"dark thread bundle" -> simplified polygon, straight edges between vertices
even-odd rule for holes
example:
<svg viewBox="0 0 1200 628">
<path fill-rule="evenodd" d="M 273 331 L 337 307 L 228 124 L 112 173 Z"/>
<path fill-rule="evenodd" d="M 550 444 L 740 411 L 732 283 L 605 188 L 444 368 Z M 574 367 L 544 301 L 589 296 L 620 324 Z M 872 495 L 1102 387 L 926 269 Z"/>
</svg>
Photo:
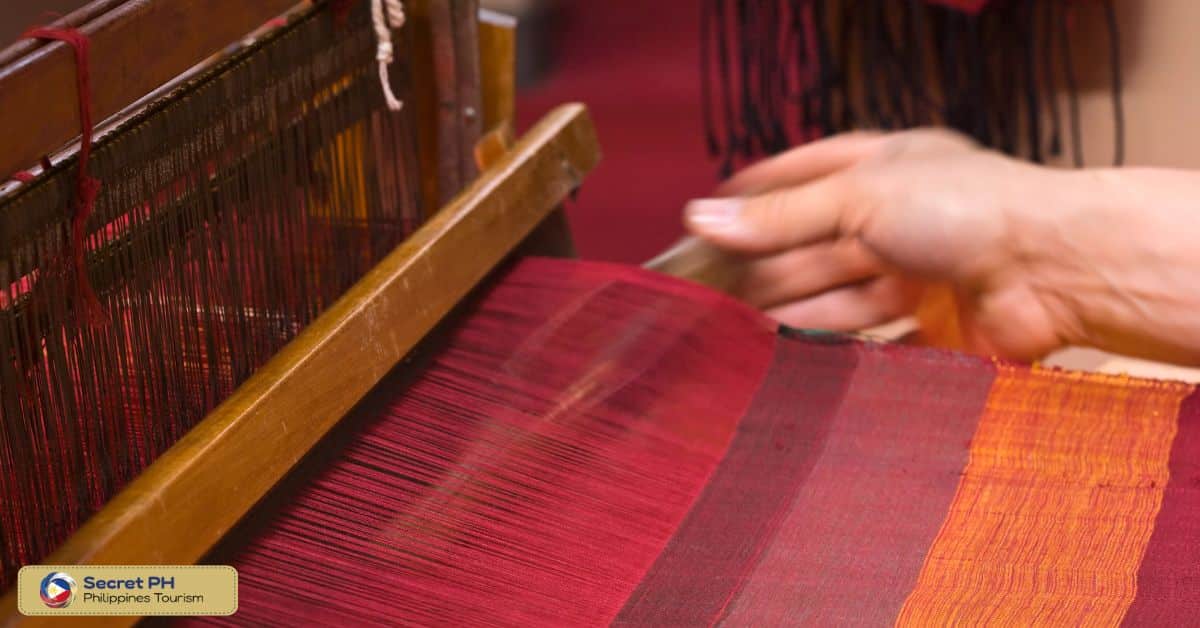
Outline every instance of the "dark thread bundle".
<svg viewBox="0 0 1200 628">
<path fill-rule="evenodd" d="M 411 108 L 397 115 L 385 110 L 375 70 L 375 41 L 364 7 L 357 7 L 339 24 L 320 8 L 233 56 L 128 121 L 95 145 L 90 158 L 91 173 L 103 182 L 82 238 L 87 277 L 107 315 L 105 320 L 88 322 L 71 267 L 77 161 L 69 159 L 0 200 L 0 504 L 0 590 L 7 588 L 20 565 L 37 562 L 215 406 L 416 227 L 423 215 L 417 198 L 420 185 Z M 402 53 L 393 75 L 404 99 L 410 86 Z"/>
<path fill-rule="evenodd" d="M 706 0 L 702 5 L 701 67 L 706 139 L 710 153 L 720 160 L 721 175 L 726 176 L 741 162 L 823 136 L 856 128 L 896 129 L 938 124 L 958 129 L 985 145 L 1040 161 L 1061 154 L 1068 142 L 1075 165 L 1082 165 L 1082 139 L 1079 123 L 1079 81 L 1071 35 L 1072 1 L 1032 0 L 958 2 L 930 0 Z M 1109 62 L 1115 133 L 1114 163 L 1121 164 L 1124 154 L 1119 38 L 1113 0 L 1101 0 L 1110 49 L 1094 53 Z M 1068 95 L 1065 113 L 1056 100 L 1061 90 Z"/>
</svg>

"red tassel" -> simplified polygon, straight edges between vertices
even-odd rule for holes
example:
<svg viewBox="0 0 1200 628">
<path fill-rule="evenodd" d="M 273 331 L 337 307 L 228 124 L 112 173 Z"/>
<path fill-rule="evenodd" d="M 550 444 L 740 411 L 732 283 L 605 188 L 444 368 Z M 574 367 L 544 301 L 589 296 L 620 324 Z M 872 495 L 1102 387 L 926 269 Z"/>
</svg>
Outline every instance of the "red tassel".
<svg viewBox="0 0 1200 628">
<path fill-rule="evenodd" d="M 87 222 L 94 209 L 94 203 L 101 184 L 99 180 L 89 176 L 88 169 L 94 128 L 91 113 L 91 95 L 89 75 L 89 39 L 85 34 L 74 28 L 53 28 L 35 27 L 23 34 L 21 38 L 35 38 L 61 41 L 72 47 L 75 56 L 81 137 L 78 158 L 78 171 L 75 214 L 72 221 L 72 257 L 78 288 L 89 321 L 104 320 L 104 313 L 87 274 L 84 242 Z"/>
</svg>

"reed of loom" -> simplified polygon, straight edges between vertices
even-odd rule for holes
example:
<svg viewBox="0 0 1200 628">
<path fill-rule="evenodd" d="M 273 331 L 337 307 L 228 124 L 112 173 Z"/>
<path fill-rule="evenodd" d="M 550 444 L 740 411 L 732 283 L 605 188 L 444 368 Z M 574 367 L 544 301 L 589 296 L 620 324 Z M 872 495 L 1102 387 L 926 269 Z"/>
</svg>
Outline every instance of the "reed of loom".
<svg viewBox="0 0 1200 628">
<path fill-rule="evenodd" d="M 95 211 L 86 224 L 85 278 L 69 272 L 78 108 L 73 57 L 63 44 L 26 40 L 0 54 L 0 172 L 15 173 L 49 155 L 54 165 L 25 184 L 5 184 L 0 199 L 0 472 L 2 588 L 9 588 L 20 564 L 188 564 L 200 560 L 386 373 L 398 364 L 499 264 L 516 253 L 565 254 L 572 250 L 560 205 L 599 159 L 595 136 L 585 108 L 566 104 L 512 143 L 514 37 L 512 21 L 480 12 L 474 0 L 405 1 L 408 22 L 395 32 L 398 54 L 390 79 L 405 108 L 387 112 L 378 82 L 366 2 L 302 3 L 291 0 L 98 0 L 50 26 L 78 28 L 91 41 L 92 116 L 103 123 L 89 167 L 102 183 Z M 85 315 L 77 287 L 90 281 L 104 310 L 99 321 Z M 19 616 L 11 589 L 0 603 L 3 623 L 41 624 L 46 619 Z M 76 618 L 98 624 L 129 624 L 135 617 Z"/>
</svg>

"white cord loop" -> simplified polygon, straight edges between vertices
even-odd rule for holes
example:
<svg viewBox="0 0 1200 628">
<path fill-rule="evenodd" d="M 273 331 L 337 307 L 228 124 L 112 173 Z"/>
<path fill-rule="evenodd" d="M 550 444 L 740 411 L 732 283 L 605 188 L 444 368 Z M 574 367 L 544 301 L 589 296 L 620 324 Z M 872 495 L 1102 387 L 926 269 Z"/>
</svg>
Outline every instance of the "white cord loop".
<svg viewBox="0 0 1200 628">
<path fill-rule="evenodd" d="M 376 58 L 378 65 L 380 82 L 388 109 L 392 111 L 400 111 L 404 104 L 395 95 L 392 89 L 388 73 L 388 66 L 394 61 L 394 53 L 391 28 L 399 29 L 404 25 L 405 17 L 401 0 L 371 0 L 371 11 L 372 21 L 377 40 L 377 49 Z"/>
</svg>

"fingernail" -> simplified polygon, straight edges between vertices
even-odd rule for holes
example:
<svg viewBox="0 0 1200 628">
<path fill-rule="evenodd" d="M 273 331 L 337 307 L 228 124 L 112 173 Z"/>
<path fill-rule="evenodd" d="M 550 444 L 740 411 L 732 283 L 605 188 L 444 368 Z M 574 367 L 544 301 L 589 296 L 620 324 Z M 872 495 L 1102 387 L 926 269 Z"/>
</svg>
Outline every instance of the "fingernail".
<svg viewBox="0 0 1200 628">
<path fill-rule="evenodd" d="M 685 209 L 686 218 L 689 223 L 702 229 L 715 230 L 728 230 L 737 226 L 742 206 L 742 200 L 731 198 L 719 198 L 717 199 L 699 199 L 689 202 Z"/>
</svg>

